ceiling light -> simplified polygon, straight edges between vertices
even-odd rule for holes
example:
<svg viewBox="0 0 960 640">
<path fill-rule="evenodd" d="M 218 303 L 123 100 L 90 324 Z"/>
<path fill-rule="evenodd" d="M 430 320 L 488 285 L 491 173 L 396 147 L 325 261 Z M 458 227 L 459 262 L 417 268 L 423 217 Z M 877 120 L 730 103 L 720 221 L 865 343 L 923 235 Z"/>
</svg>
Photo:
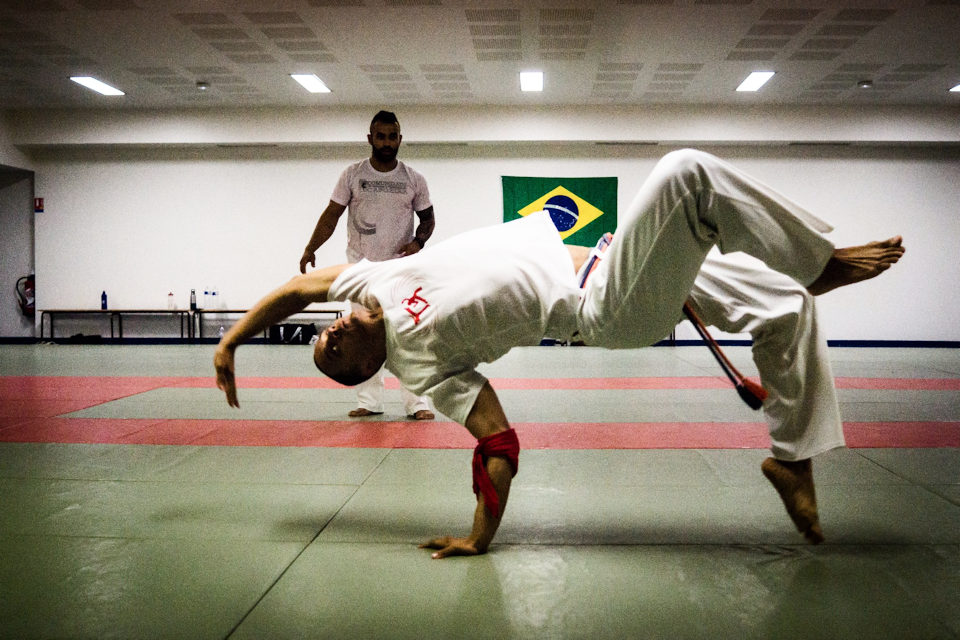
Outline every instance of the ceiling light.
<svg viewBox="0 0 960 640">
<path fill-rule="evenodd" d="M 321 79 L 314 74 L 291 74 L 291 77 L 295 80 L 311 93 L 330 93 L 331 91 L 324 83 Z"/>
<path fill-rule="evenodd" d="M 69 78 L 73 81 L 99 93 L 103 95 L 112 96 L 120 96 L 125 95 L 123 92 L 92 77 L 80 76 Z"/>
<path fill-rule="evenodd" d="M 525 92 L 539 92 L 543 90 L 543 72 L 537 71 L 520 72 L 520 82 L 521 90 Z"/>
<path fill-rule="evenodd" d="M 197 80 L 196 85 L 197 90 L 203 92 L 203 91 L 207 91 L 210 87 L 210 83 L 205 81 L 198 81 Z"/>
<path fill-rule="evenodd" d="M 949 91 L 952 92 L 960 92 L 960 84 L 958 84 L 950 89 Z"/>
<path fill-rule="evenodd" d="M 767 82 L 771 78 L 776 74 L 773 72 L 766 71 L 762 72 L 752 72 L 739 86 L 735 91 L 742 92 L 755 92 Z"/>
<path fill-rule="evenodd" d="M 857 83 L 858 88 L 865 89 L 869 89 L 873 87 L 873 81 L 871 80 L 862 80 Z"/>
</svg>

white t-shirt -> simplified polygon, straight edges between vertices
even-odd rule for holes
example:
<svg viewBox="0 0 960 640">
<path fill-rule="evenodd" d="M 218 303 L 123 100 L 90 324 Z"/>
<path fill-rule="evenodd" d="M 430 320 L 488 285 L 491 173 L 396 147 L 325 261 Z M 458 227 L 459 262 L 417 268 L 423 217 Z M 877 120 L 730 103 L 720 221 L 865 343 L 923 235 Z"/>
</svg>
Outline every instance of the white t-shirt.
<svg viewBox="0 0 960 640">
<path fill-rule="evenodd" d="M 430 395 L 439 411 L 463 425 L 486 379 L 474 369 L 481 362 L 493 362 L 515 346 L 537 345 L 544 336 L 567 338 L 577 331 L 576 313 L 580 292 L 576 285 L 572 260 L 548 214 L 540 212 L 509 223 L 478 229 L 439 243 L 415 255 L 385 262 L 362 261 L 346 269 L 333 283 L 327 295 L 330 300 L 350 300 L 370 308 L 383 307 L 387 337 L 387 367 L 411 392 Z"/>
<path fill-rule="evenodd" d="M 364 258 L 374 261 L 382 261 L 398 257 L 400 248 L 412 241 L 414 234 L 414 214 L 431 206 L 430 197 L 426 181 L 422 175 L 401 162 L 390 172 L 381 172 L 374 169 L 369 160 L 365 159 L 346 168 L 341 175 L 331 197 L 332 201 L 349 208 L 347 257 L 349 262 L 356 262 Z"/>
</svg>

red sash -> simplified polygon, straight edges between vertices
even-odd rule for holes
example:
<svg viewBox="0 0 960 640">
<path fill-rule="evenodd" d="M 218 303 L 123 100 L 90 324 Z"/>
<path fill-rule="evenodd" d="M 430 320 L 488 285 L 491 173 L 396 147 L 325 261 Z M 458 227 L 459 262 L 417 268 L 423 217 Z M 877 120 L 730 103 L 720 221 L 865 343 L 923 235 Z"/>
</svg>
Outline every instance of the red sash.
<svg viewBox="0 0 960 640">
<path fill-rule="evenodd" d="M 506 459 L 511 467 L 513 476 L 515 476 L 518 468 L 519 443 L 515 430 L 511 428 L 506 431 L 487 436 L 478 440 L 478 444 L 474 451 L 473 464 L 473 491 L 479 497 L 482 493 L 486 507 L 494 517 L 500 517 L 500 507 L 498 495 L 486 468 L 486 462 L 491 457 L 501 457 Z"/>
</svg>

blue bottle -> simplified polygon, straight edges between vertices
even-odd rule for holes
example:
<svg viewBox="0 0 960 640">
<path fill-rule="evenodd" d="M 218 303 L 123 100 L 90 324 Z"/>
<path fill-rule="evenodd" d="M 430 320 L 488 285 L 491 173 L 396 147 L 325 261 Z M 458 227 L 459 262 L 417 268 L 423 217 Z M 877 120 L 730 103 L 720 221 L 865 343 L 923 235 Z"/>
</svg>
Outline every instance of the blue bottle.
<svg viewBox="0 0 960 640">
<path fill-rule="evenodd" d="M 103 291 L 101 295 L 101 308 L 102 310 L 106 310 L 108 308 L 107 303 L 107 295 L 105 291 Z"/>
</svg>

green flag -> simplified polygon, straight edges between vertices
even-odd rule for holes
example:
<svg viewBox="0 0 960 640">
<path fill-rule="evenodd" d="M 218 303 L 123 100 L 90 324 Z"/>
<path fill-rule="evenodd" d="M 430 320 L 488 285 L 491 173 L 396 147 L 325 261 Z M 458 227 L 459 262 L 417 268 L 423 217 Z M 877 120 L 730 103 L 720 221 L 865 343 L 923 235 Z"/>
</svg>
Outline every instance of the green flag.
<svg viewBox="0 0 960 640">
<path fill-rule="evenodd" d="M 503 203 L 503 221 L 507 222 L 544 209 L 548 212 L 566 244 L 593 246 L 604 232 L 615 232 L 617 224 L 617 177 L 585 178 L 549 178 L 502 176 Z"/>
</svg>

